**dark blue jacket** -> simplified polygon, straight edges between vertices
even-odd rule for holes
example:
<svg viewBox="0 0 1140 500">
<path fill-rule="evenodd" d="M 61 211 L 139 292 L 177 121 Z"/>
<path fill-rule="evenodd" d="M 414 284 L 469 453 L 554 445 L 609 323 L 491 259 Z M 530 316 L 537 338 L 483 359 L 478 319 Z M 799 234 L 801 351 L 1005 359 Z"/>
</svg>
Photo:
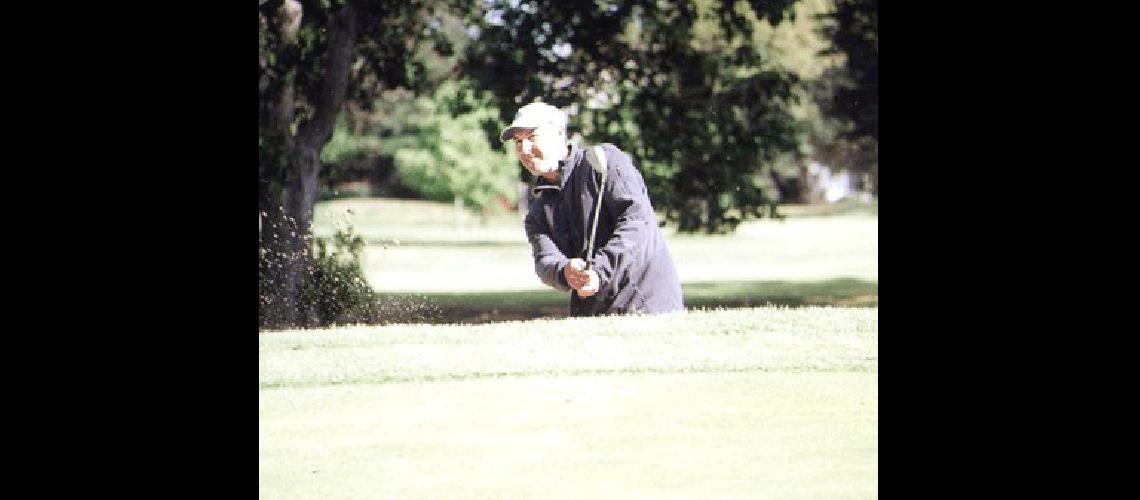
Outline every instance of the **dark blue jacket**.
<svg viewBox="0 0 1140 500">
<path fill-rule="evenodd" d="M 600 279 L 599 293 L 584 299 L 571 292 L 570 314 L 576 316 L 622 313 L 661 313 L 684 309 L 679 278 L 650 203 L 642 176 L 625 153 L 611 144 L 603 144 L 608 166 L 592 261 Z M 561 163 L 559 183 L 554 184 L 539 176 L 533 191 L 536 198 L 531 204 L 525 220 L 525 229 L 532 248 L 536 273 L 543 283 L 562 291 L 571 291 L 562 272 L 571 257 L 585 258 L 601 174 L 592 171 L 583 149 L 572 147 L 569 157 Z"/>
</svg>

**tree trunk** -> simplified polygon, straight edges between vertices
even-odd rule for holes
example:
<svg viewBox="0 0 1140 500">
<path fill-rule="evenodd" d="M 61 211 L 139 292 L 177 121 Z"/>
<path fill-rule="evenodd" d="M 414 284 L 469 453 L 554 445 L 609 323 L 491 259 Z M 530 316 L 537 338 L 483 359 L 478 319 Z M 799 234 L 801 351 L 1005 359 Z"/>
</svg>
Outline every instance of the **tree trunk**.
<svg viewBox="0 0 1140 500">
<path fill-rule="evenodd" d="M 311 226 L 315 204 L 319 193 L 320 153 L 331 137 L 335 124 L 335 120 L 345 98 L 356 37 L 356 13 L 351 1 L 335 14 L 329 28 L 329 40 L 322 84 L 318 94 L 313 98 L 314 116 L 300 125 L 293 146 L 289 163 L 294 172 L 286 185 L 283 199 L 286 216 L 296 223 L 296 231 L 291 236 L 290 246 L 300 258 L 291 260 L 292 267 L 286 271 L 284 291 L 296 306 L 296 311 L 302 316 L 293 319 L 308 325 L 314 323 L 312 305 L 303 303 L 301 295 L 307 276 L 309 256 L 311 249 Z"/>
<path fill-rule="evenodd" d="M 298 126 L 296 136 L 289 131 L 295 117 L 295 86 L 292 73 L 286 75 L 267 124 L 281 143 L 281 154 L 286 172 L 284 184 L 280 197 L 281 207 L 280 219 L 269 236 L 262 233 L 262 250 L 278 254 L 270 256 L 274 261 L 271 299 L 261 297 L 272 304 L 271 323 L 275 326 L 308 326 L 315 322 L 312 306 L 304 303 L 302 295 L 308 275 L 313 213 L 320 186 L 320 152 L 331 137 L 337 114 L 344 102 L 357 33 L 357 14 L 351 1 L 333 16 L 329 26 L 329 38 L 322 84 L 316 95 L 309 97 L 314 110 L 313 116 Z M 282 6 L 277 20 L 283 43 L 278 53 L 283 57 L 289 44 L 295 44 L 302 13 L 300 3 L 294 0 L 287 0 Z M 267 236 L 277 241 L 265 242 Z"/>
<path fill-rule="evenodd" d="M 805 204 L 809 204 L 813 203 L 813 199 L 812 195 L 814 188 L 811 178 L 808 166 L 808 158 L 797 151 L 794 155 L 794 161 L 797 165 L 800 182 L 799 183 L 798 203 Z"/>
<path fill-rule="evenodd" d="M 710 190 L 710 194 L 707 195 L 706 200 L 706 234 L 715 234 L 719 232 L 721 220 L 720 217 L 722 213 L 719 207 L 717 197 L 718 195 Z"/>
<path fill-rule="evenodd" d="M 297 42 L 303 11 L 301 4 L 295 0 L 284 0 L 270 20 L 280 39 L 274 55 L 281 66 L 274 82 L 267 82 L 273 90 L 265 99 L 262 121 L 262 154 L 259 177 L 259 206 L 262 222 L 259 243 L 259 278 L 260 322 L 262 326 L 277 327 L 297 325 L 297 303 L 296 282 L 289 277 L 298 262 L 297 245 L 294 240 L 296 229 L 287 219 L 283 202 L 285 196 L 283 182 L 289 178 L 293 169 L 291 159 L 295 143 L 290 130 L 295 116 L 295 79 L 297 71 L 296 62 L 291 53 Z"/>
</svg>

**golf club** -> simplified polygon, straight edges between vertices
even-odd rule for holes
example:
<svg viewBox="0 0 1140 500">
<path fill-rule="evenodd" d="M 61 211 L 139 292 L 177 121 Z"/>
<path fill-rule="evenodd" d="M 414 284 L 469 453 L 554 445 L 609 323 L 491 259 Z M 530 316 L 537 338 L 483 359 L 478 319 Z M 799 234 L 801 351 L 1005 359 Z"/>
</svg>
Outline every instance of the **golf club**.
<svg viewBox="0 0 1140 500">
<path fill-rule="evenodd" d="M 601 183 L 599 186 L 595 204 L 594 216 L 587 251 L 584 259 L 586 262 L 585 270 L 590 270 L 592 267 L 592 257 L 596 233 L 607 173 L 607 161 L 602 146 L 598 145 L 589 149 L 586 154 L 587 159 L 594 171 L 601 174 Z"/>
</svg>

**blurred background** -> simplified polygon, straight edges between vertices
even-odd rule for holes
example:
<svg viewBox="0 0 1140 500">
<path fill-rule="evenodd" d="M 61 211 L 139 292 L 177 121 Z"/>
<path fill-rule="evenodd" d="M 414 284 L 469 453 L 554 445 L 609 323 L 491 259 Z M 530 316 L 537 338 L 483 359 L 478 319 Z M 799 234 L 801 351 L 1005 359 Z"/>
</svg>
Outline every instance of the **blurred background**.
<svg viewBox="0 0 1140 500">
<path fill-rule="evenodd" d="M 521 105 L 541 99 L 568 112 L 571 140 L 581 146 L 609 141 L 631 155 L 645 179 L 683 283 L 686 305 L 691 308 L 772 304 L 877 306 L 877 214 L 878 180 L 877 1 L 800 0 L 588 1 L 324 1 L 259 1 L 259 318 L 261 328 L 395 322 L 475 322 L 565 316 L 569 298 L 538 282 L 522 224 L 531 177 L 497 135 Z"/>
</svg>

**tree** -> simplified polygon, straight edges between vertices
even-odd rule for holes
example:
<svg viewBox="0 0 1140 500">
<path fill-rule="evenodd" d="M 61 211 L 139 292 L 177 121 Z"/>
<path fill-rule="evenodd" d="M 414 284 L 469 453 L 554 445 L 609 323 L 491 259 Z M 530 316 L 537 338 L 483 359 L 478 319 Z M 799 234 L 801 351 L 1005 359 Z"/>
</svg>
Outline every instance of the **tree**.
<svg viewBox="0 0 1140 500">
<path fill-rule="evenodd" d="M 367 104 L 378 91 L 400 85 L 416 86 L 422 78 L 422 67 L 410 62 L 410 55 L 435 33 L 432 14 L 434 6 L 449 7 L 450 3 L 399 0 L 387 1 L 338 0 L 272 0 L 259 2 L 259 206 L 261 218 L 259 276 L 261 325 L 266 326 L 290 326 L 311 324 L 311 307 L 303 303 L 300 293 L 307 278 L 312 215 L 320 186 L 321 168 L 320 153 L 332 134 L 338 114 L 347 98 Z"/>
<path fill-rule="evenodd" d="M 392 166 L 399 185 L 429 200 L 453 202 L 479 214 L 485 222 L 488 215 L 513 205 L 517 196 L 518 164 L 511 149 L 502 148 L 496 136 L 505 125 L 499 118 L 497 105 L 486 92 L 476 90 L 458 70 L 459 55 L 471 41 L 462 17 L 438 11 L 438 35 L 413 56 L 412 61 L 423 65 L 425 77 L 418 96 L 408 91 L 388 91 L 375 99 L 370 112 L 352 111 L 344 115 L 322 157 L 334 169 L 337 162 L 366 156 Z"/>
<path fill-rule="evenodd" d="M 739 2 L 734 0 L 597 2 L 593 8 L 583 9 L 575 3 L 552 0 L 516 1 L 490 1 L 487 12 L 478 19 L 478 39 L 469 52 L 465 70 L 500 98 L 501 116 L 507 122 L 519 105 L 539 99 L 571 110 L 571 126 L 593 142 L 613 142 L 632 154 L 640 165 L 654 203 L 682 231 L 720 232 L 732 229 L 742 218 L 758 217 L 773 199 L 765 190 L 765 170 L 778 155 L 797 148 L 798 136 L 788 107 L 795 101 L 796 76 L 782 69 L 763 67 L 763 56 L 750 41 L 753 24 L 759 20 L 777 24 L 790 10 L 793 0 Z"/>
<path fill-rule="evenodd" d="M 837 0 L 835 11 L 827 16 L 831 22 L 822 29 L 831 42 L 831 47 L 824 53 L 843 54 L 847 59 L 841 72 L 833 72 L 831 88 L 824 93 L 833 96 L 827 101 L 826 112 L 843 120 L 846 125 L 842 133 L 843 140 L 837 144 L 841 156 L 847 158 L 861 170 L 871 174 L 873 192 L 877 193 L 878 133 L 878 73 L 877 0 Z"/>
<path fill-rule="evenodd" d="M 517 163 L 513 153 L 493 149 L 487 139 L 486 130 L 500 131 L 503 126 L 496 111 L 488 106 L 484 100 L 475 98 L 470 90 L 462 88 L 462 82 L 449 82 L 441 87 L 432 99 L 421 97 L 415 103 L 419 125 L 414 135 L 403 137 L 405 146 L 394 152 L 395 165 L 404 183 L 414 187 L 429 199 L 440 201 L 453 201 L 480 214 L 483 223 L 488 215 L 500 209 L 500 200 L 512 206 L 516 199 Z"/>
</svg>

